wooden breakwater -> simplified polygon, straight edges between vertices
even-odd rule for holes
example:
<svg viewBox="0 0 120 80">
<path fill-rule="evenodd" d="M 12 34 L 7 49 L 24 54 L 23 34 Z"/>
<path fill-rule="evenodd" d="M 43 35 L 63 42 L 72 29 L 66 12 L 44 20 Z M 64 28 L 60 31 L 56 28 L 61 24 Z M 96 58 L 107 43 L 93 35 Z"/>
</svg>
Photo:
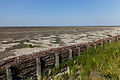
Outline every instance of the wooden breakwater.
<svg viewBox="0 0 120 80">
<path fill-rule="evenodd" d="M 37 80 L 35 79 L 39 79 L 41 78 L 41 74 L 43 70 L 49 71 L 52 65 L 53 66 L 59 67 L 59 65 L 62 61 L 63 60 L 68 60 L 69 58 L 76 57 L 82 53 L 80 52 L 83 52 L 90 48 L 96 48 L 96 47 L 104 44 L 105 43 L 110 43 L 120 40 L 120 35 L 115 36 L 110 38 L 101 39 L 93 42 L 89 42 L 84 44 L 79 44 L 68 46 L 63 47 L 59 48 L 52 49 L 45 51 L 43 51 L 35 53 L 28 55 L 24 55 L 16 57 L 10 58 L 6 60 L 0 62 L 0 80 L 15 80 L 24 79 L 28 77 L 29 76 L 30 76 L 34 79 Z"/>
</svg>

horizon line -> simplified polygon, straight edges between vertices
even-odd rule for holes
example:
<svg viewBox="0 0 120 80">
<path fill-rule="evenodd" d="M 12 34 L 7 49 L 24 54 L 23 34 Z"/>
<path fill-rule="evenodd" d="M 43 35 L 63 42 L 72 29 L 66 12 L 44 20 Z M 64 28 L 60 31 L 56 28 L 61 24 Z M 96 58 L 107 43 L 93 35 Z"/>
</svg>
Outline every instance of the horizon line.
<svg viewBox="0 0 120 80">
<path fill-rule="evenodd" d="M 98 27 L 96 26 L 101 27 L 99 26 L 104 27 L 104 26 L 107 27 L 112 27 L 117 26 L 115 27 L 119 26 L 120 26 L 120 25 L 1 25 L 0 27 Z"/>
</svg>

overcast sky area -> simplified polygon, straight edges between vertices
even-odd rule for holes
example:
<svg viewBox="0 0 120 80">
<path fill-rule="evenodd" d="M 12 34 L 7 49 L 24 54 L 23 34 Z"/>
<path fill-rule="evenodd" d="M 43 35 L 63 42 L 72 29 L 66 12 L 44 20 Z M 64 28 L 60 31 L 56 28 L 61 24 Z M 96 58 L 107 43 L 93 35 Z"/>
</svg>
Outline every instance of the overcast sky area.
<svg viewBox="0 0 120 80">
<path fill-rule="evenodd" d="M 33 26 L 31 25 L 38 26 L 76 26 L 95 25 L 120 25 L 120 0 L 0 0 L 0 26 L 13 26 L 11 25 L 18 26 L 23 26 L 21 25 L 29 26 L 27 25 Z"/>
</svg>

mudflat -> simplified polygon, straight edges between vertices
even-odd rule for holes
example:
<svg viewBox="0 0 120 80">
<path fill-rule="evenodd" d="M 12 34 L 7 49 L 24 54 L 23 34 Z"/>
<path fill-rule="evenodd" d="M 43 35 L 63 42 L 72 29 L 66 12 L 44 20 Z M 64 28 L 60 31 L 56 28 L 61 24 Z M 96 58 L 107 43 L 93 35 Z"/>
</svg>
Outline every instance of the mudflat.
<svg viewBox="0 0 120 80">
<path fill-rule="evenodd" d="M 83 43 L 91 41 L 94 41 L 99 39 L 111 37 L 120 34 L 120 27 L 10 27 L 6 28 L 4 27 L 2 28 L 1 26 L 0 31 L 0 60 L 16 56 L 19 56 L 24 54 L 26 55 L 34 53 L 32 52 L 37 52 L 50 49 L 59 47 L 72 45 L 76 44 Z"/>
</svg>

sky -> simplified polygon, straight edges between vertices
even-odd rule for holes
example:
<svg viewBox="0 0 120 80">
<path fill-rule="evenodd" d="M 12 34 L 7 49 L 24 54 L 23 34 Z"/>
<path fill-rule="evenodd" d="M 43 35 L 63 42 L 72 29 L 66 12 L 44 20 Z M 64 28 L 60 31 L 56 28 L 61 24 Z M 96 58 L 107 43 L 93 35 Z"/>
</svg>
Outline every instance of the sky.
<svg viewBox="0 0 120 80">
<path fill-rule="evenodd" d="M 52 26 L 83 26 L 90 25 L 88 26 L 95 25 L 120 25 L 120 0 L 0 0 L 0 26 L 30 26 Z"/>
</svg>

